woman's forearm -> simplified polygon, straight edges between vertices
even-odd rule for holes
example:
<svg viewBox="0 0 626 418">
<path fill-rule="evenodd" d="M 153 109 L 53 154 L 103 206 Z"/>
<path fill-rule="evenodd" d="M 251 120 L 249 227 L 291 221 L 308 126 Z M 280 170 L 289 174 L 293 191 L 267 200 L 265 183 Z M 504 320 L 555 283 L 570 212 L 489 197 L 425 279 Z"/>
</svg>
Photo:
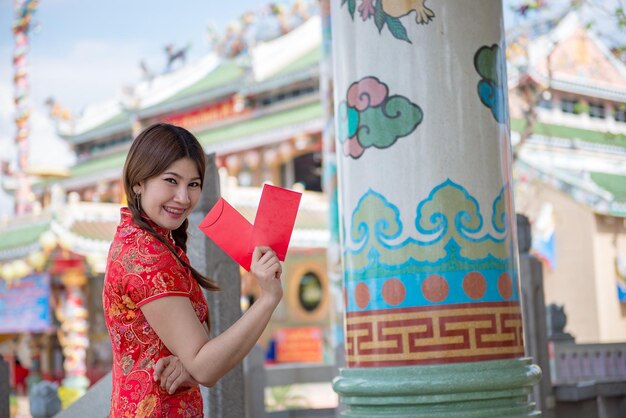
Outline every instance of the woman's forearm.
<svg viewBox="0 0 626 418">
<path fill-rule="evenodd" d="M 261 297 L 230 327 L 221 334 L 204 344 L 195 357 L 189 370 L 190 374 L 203 385 L 211 387 L 223 376 L 245 358 L 257 342 L 267 325 L 279 301 L 274 301 L 269 297 Z"/>
<path fill-rule="evenodd" d="M 148 322 L 168 349 L 181 360 L 185 368 L 195 380 L 206 386 L 212 386 L 247 355 L 258 340 L 268 323 L 283 294 L 281 279 L 282 267 L 275 253 L 268 247 L 256 247 L 253 253 L 252 272 L 257 278 L 262 293 L 260 297 L 244 314 L 239 320 L 217 337 L 210 339 L 198 318 L 189 299 L 183 296 L 171 296 L 155 299 L 140 307 Z"/>
</svg>

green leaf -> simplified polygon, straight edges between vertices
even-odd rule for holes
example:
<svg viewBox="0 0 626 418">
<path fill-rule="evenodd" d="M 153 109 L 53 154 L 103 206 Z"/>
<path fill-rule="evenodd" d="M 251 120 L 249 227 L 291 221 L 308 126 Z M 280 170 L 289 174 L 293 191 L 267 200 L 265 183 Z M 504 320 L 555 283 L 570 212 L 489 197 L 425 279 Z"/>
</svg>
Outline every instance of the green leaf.
<svg viewBox="0 0 626 418">
<path fill-rule="evenodd" d="M 393 36 L 398 39 L 407 41 L 407 42 L 411 43 L 407 33 L 406 29 L 400 20 L 397 18 L 387 15 L 386 18 L 386 22 L 389 29 Z"/>
<path fill-rule="evenodd" d="M 374 20 L 377 28 L 378 28 L 380 34 L 385 23 L 386 17 L 387 16 L 383 10 L 382 5 L 382 0 L 377 0 L 375 5 L 374 12 Z"/>
<path fill-rule="evenodd" d="M 353 20 L 356 6 L 356 0 L 348 0 L 348 9 Z"/>
</svg>

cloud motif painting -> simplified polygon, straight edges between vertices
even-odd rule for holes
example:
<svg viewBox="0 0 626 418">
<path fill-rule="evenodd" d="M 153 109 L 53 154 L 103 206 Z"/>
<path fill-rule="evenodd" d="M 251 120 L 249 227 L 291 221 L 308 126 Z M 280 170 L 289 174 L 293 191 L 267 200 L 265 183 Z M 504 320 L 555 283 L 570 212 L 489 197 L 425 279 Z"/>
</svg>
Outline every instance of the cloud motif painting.
<svg viewBox="0 0 626 418">
<path fill-rule="evenodd" d="M 479 82 L 477 88 L 480 99 L 483 104 L 490 109 L 494 117 L 498 123 L 506 123 L 507 119 L 506 98 L 506 79 L 505 58 L 502 50 L 496 43 L 490 47 L 486 46 L 479 48 L 474 57 L 474 65 L 477 72 L 482 78 Z"/>
<path fill-rule="evenodd" d="M 338 139 L 341 145 L 344 155 L 357 159 L 370 147 L 381 149 L 389 148 L 400 138 L 408 135 L 416 129 L 423 119 L 423 113 L 420 107 L 403 96 L 397 95 L 389 96 L 388 86 L 375 77 L 368 76 L 350 85 L 346 95 L 346 99 L 340 102 L 337 109 Z"/>
</svg>

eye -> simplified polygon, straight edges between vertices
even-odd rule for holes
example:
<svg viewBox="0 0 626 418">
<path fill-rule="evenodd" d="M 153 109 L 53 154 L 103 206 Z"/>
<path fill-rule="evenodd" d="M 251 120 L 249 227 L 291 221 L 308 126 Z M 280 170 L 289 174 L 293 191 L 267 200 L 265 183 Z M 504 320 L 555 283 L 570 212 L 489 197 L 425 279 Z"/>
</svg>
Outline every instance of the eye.
<svg viewBox="0 0 626 418">
<path fill-rule="evenodd" d="M 172 178 L 165 178 L 164 181 L 165 181 L 172 184 L 177 184 L 177 183 L 176 179 Z"/>
<path fill-rule="evenodd" d="M 188 187 L 197 188 L 201 187 L 201 183 L 199 182 L 192 182 L 188 185 L 190 186 Z"/>
</svg>

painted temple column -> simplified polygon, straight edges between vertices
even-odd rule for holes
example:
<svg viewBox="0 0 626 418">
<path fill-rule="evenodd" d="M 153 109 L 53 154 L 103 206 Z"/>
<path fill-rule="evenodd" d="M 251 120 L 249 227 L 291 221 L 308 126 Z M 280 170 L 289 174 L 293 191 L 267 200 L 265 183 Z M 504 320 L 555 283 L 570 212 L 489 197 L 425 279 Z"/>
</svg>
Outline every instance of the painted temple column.
<svg viewBox="0 0 626 418">
<path fill-rule="evenodd" d="M 87 377 L 87 366 L 86 359 L 87 349 L 89 345 L 87 297 L 85 290 L 88 280 L 84 273 L 81 269 L 71 268 L 60 273 L 63 289 L 55 310 L 55 314 L 60 323 L 60 328 L 57 334 L 63 353 L 64 358 L 63 367 L 65 374 L 60 394 L 64 406 L 71 404 L 85 393 L 90 383 Z"/>
<path fill-rule="evenodd" d="M 540 416 L 527 396 L 542 373 L 524 354 L 516 235 L 511 190 L 511 156 L 501 0 L 477 0 L 472 2 L 415 0 L 339 0 L 331 2 L 337 152 L 345 313 L 346 366 L 332 384 L 345 407 L 343 417 L 515 417 Z"/>
<path fill-rule="evenodd" d="M 32 203 L 30 181 L 27 174 L 29 162 L 29 145 L 28 141 L 30 134 L 30 108 L 29 75 L 27 59 L 29 48 L 29 35 L 34 26 L 32 22 L 32 18 L 38 7 L 38 1 L 28 0 L 13 0 L 15 16 L 12 28 L 15 41 L 15 46 L 13 58 L 14 82 L 15 125 L 16 129 L 15 138 L 17 153 L 17 187 L 15 199 L 16 209 L 16 214 L 21 215 L 31 210 Z"/>
</svg>

